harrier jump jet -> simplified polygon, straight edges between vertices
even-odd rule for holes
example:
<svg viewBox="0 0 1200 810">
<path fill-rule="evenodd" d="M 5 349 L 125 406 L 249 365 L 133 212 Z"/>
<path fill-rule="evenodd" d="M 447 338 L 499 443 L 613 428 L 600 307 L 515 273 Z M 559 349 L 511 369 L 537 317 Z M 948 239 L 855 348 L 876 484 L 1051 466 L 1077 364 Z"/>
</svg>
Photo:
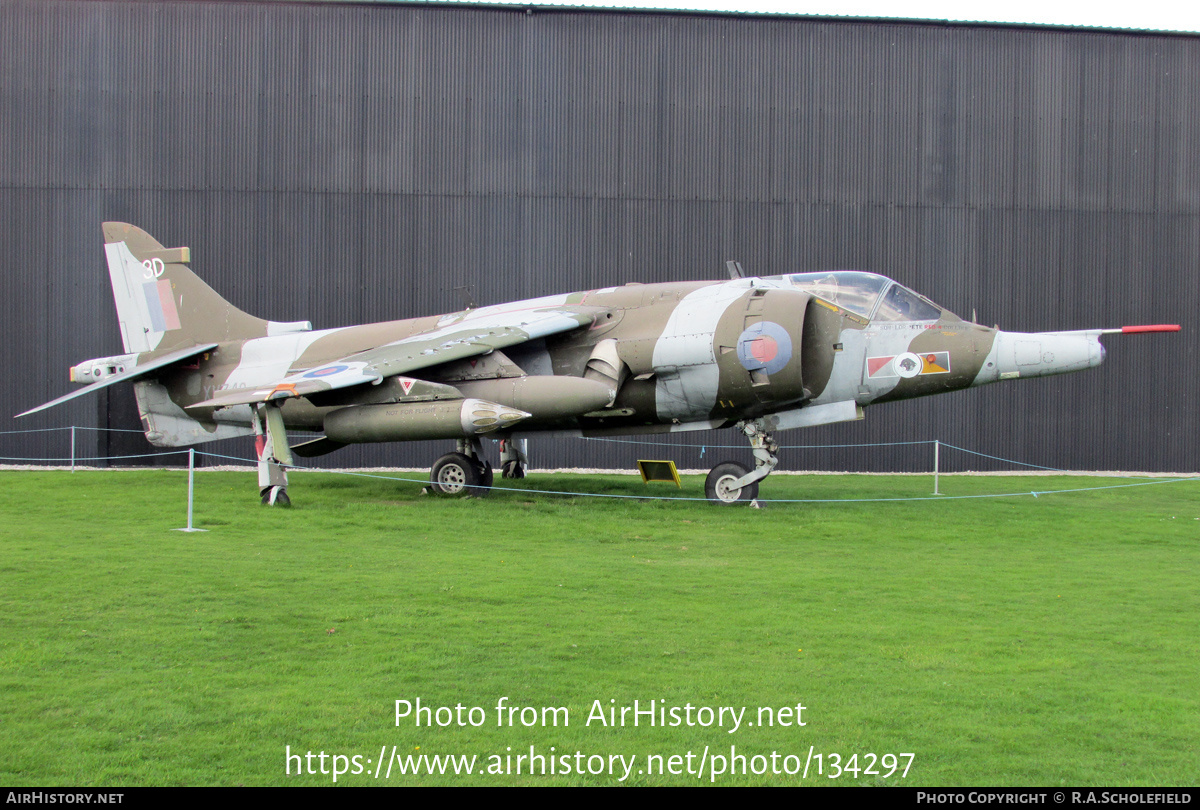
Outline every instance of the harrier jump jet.
<svg viewBox="0 0 1200 810">
<path fill-rule="evenodd" d="M 628 285 L 552 296 L 413 319 L 313 331 L 311 323 L 262 321 L 230 305 L 191 271 L 189 248 L 167 248 L 136 226 L 105 222 L 105 251 L 126 354 L 86 361 L 71 368 L 71 380 L 88 386 L 25 413 L 32 413 L 119 382 L 132 381 L 147 438 L 153 445 L 175 447 L 245 435 L 258 437 L 260 498 L 268 504 L 288 504 L 286 468 L 297 456 L 313 457 L 354 443 L 446 439 L 458 446 L 433 464 L 430 484 L 436 492 L 486 494 L 494 476 L 480 438 L 501 438 L 501 474 L 512 479 L 525 475 L 524 436 L 540 432 L 592 436 L 736 428 L 748 438 L 756 468 L 720 463 L 707 475 L 706 496 L 718 504 L 752 500 L 777 461 L 776 431 L 861 419 L 869 404 L 943 393 L 1002 380 L 1058 374 L 1098 366 L 1104 357 L 1102 334 L 1179 331 L 1177 324 L 1028 334 L 1005 332 L 963 320 L 895 281 L 873 273 L 842 271 L 745 278 L 731 262 L 730 280 Z M 319 431 L 324 437 L 289 447 L 288 430 Z"/>
</svg>

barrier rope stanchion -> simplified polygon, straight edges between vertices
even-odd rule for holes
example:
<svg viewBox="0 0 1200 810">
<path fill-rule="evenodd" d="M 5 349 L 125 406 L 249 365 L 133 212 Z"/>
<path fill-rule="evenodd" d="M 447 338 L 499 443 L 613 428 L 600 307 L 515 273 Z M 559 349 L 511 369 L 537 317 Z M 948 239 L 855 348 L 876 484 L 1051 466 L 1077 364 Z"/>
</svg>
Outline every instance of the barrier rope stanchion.
<svg viewBox="0 0 1200 810">
<path fill-rule="evenodd" d="M 940 440 L 934 440 L 934 495 L 939 495 L 939 460 Z"/>
<path fill-rule="evenodd" d="M 208 530 L 193 527 L 194 480 L 195 458 L 195 452 L 194 448 L 189 448 L 188 453 L 189 458 L 188 477 L 187 518 L 187 526 L 183 528 L 175 529 L 176 531 L 191 532 L 203 532 Z"/>
<path fill-rule="evenodd" d="M 71 473 L 75 472 L 76 442 L 76 429 L 73 424 L 71 427 Z"/>
</svg>

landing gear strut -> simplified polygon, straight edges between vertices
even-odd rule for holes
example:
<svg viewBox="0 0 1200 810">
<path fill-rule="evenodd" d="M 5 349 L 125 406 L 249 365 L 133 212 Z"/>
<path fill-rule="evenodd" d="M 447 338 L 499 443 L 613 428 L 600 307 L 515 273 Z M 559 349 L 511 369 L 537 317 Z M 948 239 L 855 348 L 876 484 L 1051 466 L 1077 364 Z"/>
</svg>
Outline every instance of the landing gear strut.
<svg viewBox="0 0 1200 810">
<path fill-rule="evenodd" d="M 258 481 L 262 505 L 281 506 L 287 507 L 291 505 L 287 492 L 287 477 L 286 466 L 294 464 L 287 441 L 286 433 L 280 409 L 277 405 L 266 404 L 258 407 L 254 422 L 258 463 Z"/>
<path fill-rule="evenodd" d="M 487 495 L 493 483 L 494 475 L 492 465 L 483 458 L 481 443 L 478 438 L 458 440 L 457 451 L 443 456 L 433 464 L 430 478 L 432 491 L 439 494 L 482 497 Z"/>
<path fill-rule="evenodd" d="M 710 471 L 705 483 L 705 494 L 710 501 L 720 504 L 732 504 L 740 502 L 755 502 L 758 492 L 758 482 L 767 476 L 778 464 L 777 452 L 778 446 L 759 419 L 739 423 L 739 427 L 749 440 L 756 464 L 752 472 L 736 462 L 727 462 L 719 464 Z"/>
</svg>

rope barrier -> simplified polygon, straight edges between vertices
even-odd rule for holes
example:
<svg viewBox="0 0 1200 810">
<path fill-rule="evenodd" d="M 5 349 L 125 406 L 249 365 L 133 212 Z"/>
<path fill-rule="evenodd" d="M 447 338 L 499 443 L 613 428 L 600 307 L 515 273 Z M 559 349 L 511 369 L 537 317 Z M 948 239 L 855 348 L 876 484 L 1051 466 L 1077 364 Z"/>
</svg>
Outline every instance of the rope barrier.
<svg viewBox="0 0 1200 810">
<path fill-rule="evenodd" d="M 69 463 L 85 461 L 109 461 L 130 458 L 142 458 L 186 454 L 186 449 L 154 453 L 113 456 L 45 458 L 0 457 L 0 461 L 49 462 Z"/>
<path fill-rule="evenodd" d="M 1054 490 L 966 495 L 940 495 L 891 498 L 777 499 L 757 499 L 763 503 L 882 503 L 1032 496 L 1036 498 L 1044 495 L 1086 492 L 1200 480 L 1198 476 L 1166 477 L 1146 481 L 1144 476 L 1127 476 L 1139 481 L 1132 483 Z M 1073 471 L 1009 459 L 933 440 L 920 441 L 823 445 L 789 445 L 779 449 L 807 449 L 923 445 L 934 444 L 968 454 L 1008 464 L 1064 474 L 1081 474 Z M 579 492 L 515 487 L 479 487 L 475 488 L 500 492 L 614 499 L 624 500 L 706 502 L 708 498 L 674 496 L 635 495 Z M 152 453 L 111 456 L 52 458 L 0 457 L 0 461 L 35 462 L 59 462 L 106 461 L 179 455 L 191 452 L 182 449 Z M 583 437 L 586 441 L 601 441 L 635 445 L 701 448 L 702 456 L 705 449 L 744 449 L 741 445 L 729 446 Z M 313 471 L 426 485 L 428 478 L 410 478 L 333 469 L 303 467 L 293 464 L 290 469 Z M 257 460 L 217 453 L 196 451 L 194 455 L 237 462 L 256 467 Z M 12 431 L 0 431 L 0 434 L 11 434 L 76 430 L 76 426 Z M 122 429 L 98 428 L 77 428 L 97 431 L 120 432 L 142 432 Z"/>
<path fill-rule="evenodd" d="M 663 446 L 708 449 L 736 449 L 745 450 L 749 447 L 745 444 L 733 445 L 723 445 L 667 442 L 655 442 L 597 437 L 585 437 L 579 437 L 585 441 L 591 441 L 651 446 Z M 816 445 L 780 445 L 778 449 L 813 449 L 917 445 L 933 444 L 936 440 L 925 440 L 923 441 L 892 442 Z"/>
<path fill-rule="evenodd" d="M 1012 460 L 975 451 L 942 442 L 942 446 L 951 449 L 970 454 L 1011 464 L 1044 470 L 1048 471 L 1063 472 L 1070 472 L 1067 470 Z"/>
<path fill-rule="evenodd" d="M 0 435 L 48 432 L 78 430 L 87 430 L 99 432 L 144 433 L 144 431 L 139 429 L 120 429 L 82 426 L 67 426 L 65 427 L 0 431 Z"/>
<path fill-rule="evenodd" d="M 1108 485 L 1097 487 L 955 496 L 946 495 L 932 496 L 917 496 L 898 498 L 845 498 L 823 499 L 756 499 L 762 503 L 853 503 L 931 501 L 1029 496 L 1038 497 L 1043 495 L 1113 489 L 1200 480 L 1200 476 L 1199 477 L 1164 478 L 1127 484 Z M 539 489 L 506 486 L 502 487 L 475 485 L 472 489 L 486 489 L 492 492 L 552 495 L 637 500 L 707 502 L 708 498 L 696 497 L 637 495 L 594 493 Z M 428 485 L 430 481 L 424 477 L 418 479 L 334 469 L 294 468 L 333 474 Z M 244 460 L 236 457 L 200 452 L 196 455 L 238 460 Z"/>
<path fill-rule="evenodd" d="M 50 432 L 66 430 L 72 430 L 72 427 L 62 427 L 58 428 L 52 428 L 34 429 L 20 430 L 0 431 L 0 434 L 6 435 L 9 434 L 20 434 L 35 433 Z"/>
</svg>

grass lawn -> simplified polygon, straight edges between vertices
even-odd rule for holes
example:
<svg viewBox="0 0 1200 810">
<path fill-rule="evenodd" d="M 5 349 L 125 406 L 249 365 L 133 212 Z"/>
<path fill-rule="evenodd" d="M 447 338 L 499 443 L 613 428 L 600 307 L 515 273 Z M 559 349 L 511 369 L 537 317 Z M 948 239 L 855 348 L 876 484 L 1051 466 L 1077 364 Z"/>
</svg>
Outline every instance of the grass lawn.
<svg viewBox="0 0 1200 810">
<path fill-rule="evenodd" d="M 253 473 L 199 472 L 194 523 L 208 532 L 185 534 L 185 471 L 3 471 L 0 479 L 0 785 L 63 786 L 333 784 L 346 784 L 653 784 L 1200 785 L 1200 480 L 1032 497 L 768 505 L 761 510 L 672 502 L 498 492 L 485 500 L 420 496 L 420 484 L 319 473 L 292 474 L 292 510 L 260 507 Z M 762 484 L 762 498 L 903 498 L 929 496 L 933 480 L 919 476 L 773 476 Z M 628 476 L 555 474 L 519 482 L 530 489 L 702 497 L 703 479 L 685 476 L 683 492 Z M 1098 478 L 942 476 L 947 496 L 1055 490 L 1126 483 Z M 409 757 L 474 756 L 473 774 L 400 774 Z M 656 710 L 655 723 L 600 724 L 633 703 Z M 396 700 L 437 711 L 396 719 Z"/>
</svg>

